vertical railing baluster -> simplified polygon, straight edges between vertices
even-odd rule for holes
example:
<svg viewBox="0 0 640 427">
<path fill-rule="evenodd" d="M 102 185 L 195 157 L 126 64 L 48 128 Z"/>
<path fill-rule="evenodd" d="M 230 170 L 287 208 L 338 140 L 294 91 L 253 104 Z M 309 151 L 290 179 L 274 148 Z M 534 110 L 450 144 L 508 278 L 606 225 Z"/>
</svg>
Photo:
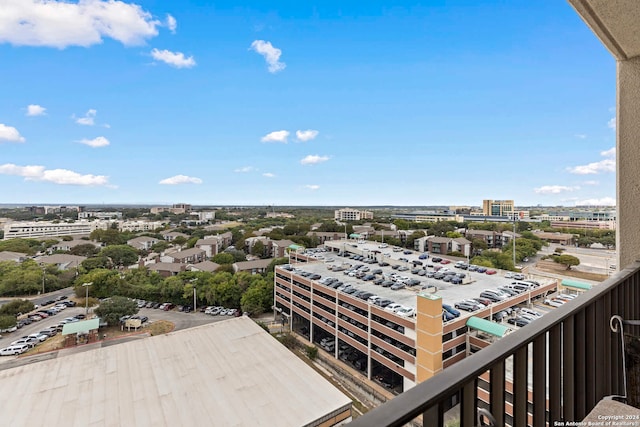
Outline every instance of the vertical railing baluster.
<svg viewBox="0 0 640 427">
<path fill-rule="evenodd" d="M 566 319 L 563 323 L 563 346 L 562 363 L 563 389 L 562 393 L 563 397 L 563 414 L 565 420 L 575 420 L 575 400 L 576 396 L 575 389 L 575 369 L 576 369 L 574 357 L 575 353 L 575 319 L 573 316 Z M 551 370 L 551 375 L 556 375 L 555 371 Z"/>
<path fill-rule="evenodd" d="M 546 388 L 547 348 L 547 335 L 544 334 L 537 337 L 533 343 L 533 426 L 545 426 L 547 392 Z"/>
<path fill-rule="evenodd" d="M 444 425 L 443 418 L 444 413 L 441 402 L 433 405 L 426 411 L 422 414 L 423 420 L 423 426 L 425 427 L 436 426 L 440 426 Z"/>
<path fill-rule="evenodd" d="M 585 334 L 586 336 L 585 321 L 585 309 L 583 309 L 574 316 L 575 324 L 575 336 L 574 343 L 575 349 L 573 362 L 575 365 L 575 369 L 578 374 L 575 378 L 575 390 L 583 393 L 587 386 L 585 373 L 587 370 L 586 363 Z M 584 395 L 584 393 L 576 399 L 575 404 L 574 420 L 584 418 L 586 410 Z"/>
<path fill-rule="evenodd" d="M 496 421 L 500 426 L 504 425 L 505 401 L 505 366 L 504 359 L 491 367 L 490 375 L 490 410 Z"/>
<path fill-rule="evenodd" d="M 556 421 L 562 421 L 562 379 L 563 375 L 562 368 L 562 332 L 563 324 L 557 324 L 550 329 L 549 334 L 549 362 L 548 360 L 550 376 L 549 377 L 549 424 L 552 425 Z"/>
<path fill-rule="evenodd" d="M 594 354 L 595 360 L 594 367 L 595 371 L 594 398 L 596 403 L 603 397 L 608 394 L 606 391 L 606 376 L 604 372 L 609 367 L 606 363 L 607 356 L 610 348 L 605 347 L 606 341 L 605 336 L 610 336 L 608 325 L 608 318 L 605 319 L 605 313 L 606 295 L 603 299 L 597 300 L 594 304 L 595 311 L 594 342 Z"/>
<path fill-rule="evenodd" d="M 461 427 L 471 427 L 476 425 L 477 401 L 477 382 L 475 377 L 470 382 L 466 383 L 461 391 Z"/>
<path fill-rule="evenodd" d="M 528 350 L 528 345 L 524 345 L 516 350 L 513 361 L 513 426 L 526 426 L 528 423 L 527 411 L 528 393 L 528 376 L 527 372 Z"/>
</svg>

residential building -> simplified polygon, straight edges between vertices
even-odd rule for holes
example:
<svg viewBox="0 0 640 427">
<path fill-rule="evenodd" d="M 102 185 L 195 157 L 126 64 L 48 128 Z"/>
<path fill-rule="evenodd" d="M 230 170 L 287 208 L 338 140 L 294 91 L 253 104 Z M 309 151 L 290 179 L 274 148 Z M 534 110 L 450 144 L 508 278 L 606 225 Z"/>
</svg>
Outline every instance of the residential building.
<svg viewBox="0 0 640 427">
<path fill-rule="evenodd" d="M 549 232 L 535 231 L 534 234 L 539 238 L 548 242 L 563 245 L 571 245 L 575 244 L 576 236 L 572 234 L 566 233 Z"/>
<path fill-rule="evenodd" d="M 163 222 L 157 221 L 139 221 L 118 221 L 118 228 L 120 231 L 141 232 L 152 232 L 165 226 Z"/>
<path fill-rule="evenodd" d="M 147 264 L 144 266 L 150 271 L 154 271 L 159 273 L 163 277 L 168 277 L 177 275 L 181 272 L 186 270 L 187 264 L 178 263 L 172 262 L 157 262 L 153 263 Z"/>
<path fill-rule="evenodd" d="M 19 263 L 20 263 L 29 258 L 27 254 L 9 251 L 0 251 L 0 262 L 5 261 L 13 261 Z"/>
<path fill-rule="evenodd" d="M 554 228 L 576 229 L 583 230 L 593 229 L 602 230 L 615 230 L 616 226 L 616 221 L 578 221 L 551 221 L 550 225 Z"/>
<path fill-rule="evenodd" d="M 496 231 L 486 230 L 477 230 L 467 229 L 465 236 L 470 242 L 474 239 L 479 239 L 485 242 L 489 249 L 497 249 L 502 248 L 504 242 L 503 238 L 502 233 Z"/>
<path fill-rule="evenodd" d="M 314 237 L 318 239 L 318 245 L 323 245 L 326 241 L 335 240 L 339 240 L 344 238 L 344 233 L 338 232 L 326 232 L 310 231 L 305 235 L 308 237 Z"/>
<path fill-rule="evenodd" d="M 492 200 L 484 199 L 483 202 L 483 215 L 488 216 L 507 216 L 514 212 L 514 200 Z"/>
<path fill-rule="evenodd" d="M 166 231 L 161 231 L 160 233 L 163 237 L 165 241 L 171 242 L 172 241 L 177 237 L 182 237 L 188 240 L 190 236 L 184 233 L 174 231 L 164 230 Z"/>
<path fill-rule="evenodd" d="M 273 260 L 272 258 L 268 259 L 263 259 L 255 260 L 251 261 L 237 262 L 232 265 L 235 272 L 248 272 L 252 274 L 261 274 L 266 272 L 267 268 Z"/>
<path fill-rule="evenodd" d="M 148 251 L 152 249 L 150 248 L 161 240 L 153 237 L 147 236 L 141 236 L 134 238 L 127 241 L 127 244 L 139 250 Z"/>
<path fill-rule="evenodd" d="M 221 265 L 211 261 L 203 261 L 203 262 L 192 264 L 187 265 L 186 270 L 191 271 L 197 271 L 208 272 L 212 273 L 216 271 L 220 266 Z"/>
<path fill-rule="evenodd" d="M 72 255 L 64 254 L 52 254 L 54 255 L 42 256 L 35 259 L 39 264 L 46 265 L 51 264 L 56 265 L 59 270 L 64 270 L 77 269 L 80 265 L 88 257 Z"/>
<path fill-rule="evenodd" d="M 4 224 L 4 240 L 16 238 L 40 238 L 88 235 L 95 230 L 101 229 L 106 230 L 111 224 L 107 221 L 85 221 L 65 222 L 43 221 L 32 222 L 26 221 L 15 221 Z"/>
<path fill-rule="evenodd" d="M 191 248 L 185 250 L 164 255 L 160 257 L 160 262 L 171 263 L 190 264 L 194 264 L 202 262 L 206 260 L 206 254 L 204 250 L 197 248 Z"/>
<path fill-rule="evenodd" d="M 57 251 L 69 251 L 75 247 L 81 245 L 88 245 L 86 244 L 92 245 L 97 248 L 101 247 L 101 244 L 90 240 L 77 239 L 69 241 L 62 240 L 54 244 L 48 249 L 49 253 Z"/>
<path fill-rule="evenodd" d="M 269 240 L 269 250 L 271 258 L 278 258 L 287 257 L 288 253 L 287 249 L 291 246 L 297 246 L 294 242 L 290 240 Z"/>
<path fill-rule="evenodd" d="M 349 208 L 343 208 L 334 211 L 334 219 L 338 221 L 358 221 L 368 219 L 373 219 L 373 212 L 369 211 L 355 209 Z"/>
<path fill-rule="evenodd" d="M 200 239 L 196 242 L 195 247 L 204 250 L 207 258 L 211 258 L 221 252 L 226 248 L 231 245 L 232 239 L 233 237 L 231 231 L 223 234 L 206 236 L 202 239 Z"/>
</svg>

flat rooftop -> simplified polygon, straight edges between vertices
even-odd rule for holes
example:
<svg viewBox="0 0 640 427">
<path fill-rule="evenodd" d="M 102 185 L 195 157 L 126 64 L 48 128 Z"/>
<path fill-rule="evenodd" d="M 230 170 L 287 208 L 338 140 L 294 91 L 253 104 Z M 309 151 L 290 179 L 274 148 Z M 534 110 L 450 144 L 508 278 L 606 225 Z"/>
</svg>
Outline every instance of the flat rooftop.
<svg viewBox="0 0 640 427">
<path fill-rule="evenodd" d="M 349 245 L 356 243 L 352 241 L 346 244 L 342 241 L 331 241 L 324 244 L 330 246 L 361 255 L 377 251 L 391 266 L 381 267 L 377 264 L 366 264 L 362 262 L 339 256 L 334 252 L 319 253 L 324 257 L 316 262 L 300 263 L 292 264 L 296 268 L 318 274 L 323 277 L 333 277 L 345 283 L 349 283 L 358 289 L 362 289 L 406 306 L 416 308 L 416 296 L 423 291 L 422 286 L 437 287 L 436 294 L 442 298 L 442 303 L 452 305 L 461 300 L 476 297 L 485 289 L 494 289 L 514 281 L 503 276 L 508 272 L 496 268 L 497 274 L 491 275 L 455 268 L 454 264 L 457 259 L 448 257 L 444 255 L 430 255 L 428 260 L 418 260 L 421 253 L 413 251 L 410 255 L 402 252 L 393 252 L 392 247 L 379 248 L 377 242 L 359 244 L 355 247 Z M 376 285 L 371 282 L 344 275 L 344 271 L 335 272 L 328 269 L 328 265 L 340 265 L 349 264 L 353 265 L 364 264 L 372 270 L 381 269 L 384 275 L 394 273 L 414 279 L 420 280 L 420 285 L 399 290 L 393 290 Z M 453 261 L 441 267 L 454 271 L 465 273 L 470 282 L 465 277 L 465 284 L 456 285 L 436 279 L 411 273 L 412 261 L 421 261 L 423 265 L 417 267 L 422 268 L 429 264 L 442 265 L 429 261 L 434 256 Z M 527 278 L 543 283 L 549 283 L 552 279 L 527 274 Z M 406 271 L 400 271 L 391 269 L 394 264 L 404 265 L 410 268 Z M 400 261 L 399 258 L 406 258 L 408 262 Z M 426 267 L 428 271 L 433 271 L 433 268 Z"/>
<path fill-rule="evenodd" d="M 5 408 L 12 408 L 3 415 L 7 426 L 31 426 L 45 420 L 47 426 L 182 426 L 298 426 L 315 424 L 326 415 L 351 409 L 351 400 L 246 316 L 162 335 L 74 354 L 69 356 L 0 371 L 0 394 Z"/>
</svg>

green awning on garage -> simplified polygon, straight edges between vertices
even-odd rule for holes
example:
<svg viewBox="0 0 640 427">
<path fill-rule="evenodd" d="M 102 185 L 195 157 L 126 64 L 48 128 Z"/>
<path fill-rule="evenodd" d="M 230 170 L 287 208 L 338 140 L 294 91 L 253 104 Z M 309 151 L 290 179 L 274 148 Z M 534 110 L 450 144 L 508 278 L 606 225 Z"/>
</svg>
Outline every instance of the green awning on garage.
<svg viewBox="0 0 640 427">
<path fill-rule="evenodd" d="M 353 233 L 348 236 L 351 238 L 357 238 L 355 239 L 362 237 L 361 234 L 355 233 Z"/>
<path fill-rule="evenodd" d="M 466 325 L 467 327 L 479 330 L 492 335 L 499 337 L 503 337 L 509 330 L 509 328 L 505 326 L 479 317 L 472 316 L 467 320 Z"/>
<path fill-rule="evenodd" d="M 98 330 L 100 323 L 100 318 L 93 318 L 93 319 L 64 324 L 63 328 L 62 335 L 65 335 L 81 333 L 87 333 L 92 330 Z"/>
<path fill-rule="evenodd" d="M 561 281 L 562 286 L 577 289 L 584 290 L 588 290 L 592 288 L 592 285 L 587 283 L 572 280 L 568 280 L 564 279 Z"/>
<path fill-rule="evenodd" d="M 304 247 L 299 245 L 291 244 L 293 245 L 289 245 L 288 248 L 290 250 L 296 251 L 302 249 L 304 249 Z"/>
</svg>

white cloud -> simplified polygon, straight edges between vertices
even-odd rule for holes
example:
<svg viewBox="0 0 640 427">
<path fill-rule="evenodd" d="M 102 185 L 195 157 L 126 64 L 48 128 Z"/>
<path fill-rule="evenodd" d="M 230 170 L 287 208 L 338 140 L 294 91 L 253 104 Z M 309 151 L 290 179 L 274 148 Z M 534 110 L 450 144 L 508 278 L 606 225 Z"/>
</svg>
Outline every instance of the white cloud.
<svg viewBox="0 0 640 427">
<path fill-rule="evenodd" d="M 575 137 L 579 139 L 586 139 L 587 137 L 587 135 L 585 134 L 576 134 Z"/>
<path fill-rule="evenodd" d="M 161 180 L 159 184 L 167 185 L 188 184 L 200 184 L 203 182 L 202 179 L 195 177 L 191 177 L 183 175 L 177 175 L 172 177 Z"/>
<path fill-rule="evenodd" d="M 584 180 L 583 185 L 593 186 L 596 186 L 600 184 L 599 181 L 595 180 L 587 180 L 589 181 L 585 181 Z"/>
<path fill-rule="evenodd" d="M 192 56 L 187 57 L 181 52 L 172 52 L 168 50 L 159 50 L 155 48 L 151 52 L 152 57 L 156 60 L 161 61 L 167 64 L 176 68 L 189 68 L 193 67 L 197 64 Z"/>
<path fill-rule="evenodd" d="M 312 155 L 308 155 L 300 161 L 301 164 L 306 165 L 312 165 L 321 163 L 325 162 L 329 160 L 329 157 L 327 156 Z"/>
<path fill-rule="evenodd" d="M 4 164 L 0 166 L 0 174 L 18 176 L 24 177 L 27 181 L 43 181 L 57 184 L 66 185 L 97 186 L 105 186 L 109 185 L 107 176 L 87 174 L 83 175 L 73 171 L 64 169 L 47 169 L 43 166 L 34 165 L 20 166 L 13 164 Z"/>
<path fill-rule="evenodd" d="M 177 22 L 175 18 L 172 15 L 168 14 L 167 15 L 166 20 L 166 24 L 168 28 L 171 32 L 175 34 L 177 27 Z"/>
<path fill-rule="evenodd" d="M 569 167 L 569 172 L 571 173 L 580 175 L 595 174 L 610 172 L 614 172 L 616 164 L 615 160 L 611 159 L 607 159 L 597 162 L 590 163 L 586 165 L 582 165 L 570 168 Z"/>
<path fill-rule="evenodd" d="M 569 192 L 581 189 L 579 186 L 571 186 L 551 185 L 547 185 L 549 186 L 544 186 L 534 189 L 534 192 L 538 194 L 558 194 L 564 192 Z"/>
<path fill-rule="evenodd" d="M 611 129 L 615 131 L 616 129 L 617 124 L 616 119 L 617 118 L 613 117 L 607 122 L 607 126 Z"/>
<path fill-rule="evenodd" d="M 45 115 L 46 108 L 36 104 L 32 104 L 27 106 L 27 116 L 38 116 Z"/>
<path fill-rule="evenodd" d="M 601 152 L 600 151 L 600 155 L 608 158 L 597 162 L 593 162 L 586 165 L 582 165 L 568 168 L 568 172 L 579 175 L 596 174 L 610 172 L 615 172 L 616 164 L 615 156 L 616 154 L 616 149 L 617 148 L 613 147 L 609 149 Z"/>
<path fill-rule="evenodd" d="M 285 130 L 281 130 L 279 131 L 275 131 L 271 132 L 263 137 L 261 139 L 262 142 L 276 142 L 287 143 L 287 141 L 288 137 L 291 133 Z"/>
<path fill-rule="evenodd" d="M 89 126 L 93 126 L 95 123 L 95 118 L 97 114 L 97 110 L 93 109 L 89 109 L 85 115 L 84 117 L 76 118 L 76 123 L 82 125 Z M 76 116 L 72 116 L 73 119 Z"/>
<path fill-rule="evenodd" d="M 9 43 L 14 45 L 55 47 L 61 49 L 71 46 L 81 46 L 86 47 L 101 43 L 104 38 L 111 38 L 127 46 L 143 44 L 146 40 L 156 36 L 161 22 L 153 18 L 152 14 L 142 9 L 141 5 L 115 0 L 82 0 L 75 2 L 52 0 L 2 0 L 2 12 L 0 16 L 0 43 Z"/>
<path fill-rule="evenodd" d="M 245 173 L 252 172 L 254 169 L 254 167 L 250 166 L 246 166 L 244 167 L 235 169 L 234 172 L 239 173 Z"/>
<path fill-rule="evenodd" d="M 307 185 L 304 187 L 313 191 L 317 190 L 321 187 L 318 185 Z"/>
<path fill-rule="evenodd" d="M 14 127 L 8 126 L 0 123 L 0 143 L 5 141 L 12 142 L 25 142 L 25 138 L 21 136 L 18 130 Z"/>
<path fill-rule="evenodd" d="M 615 146 L 605 151 L 603 151 L 599 154 L 604 157 L 615 157 L 616 153 L 616 147 Z"/>
<path fill-rule="evenodd" d="M 87 139 L 83 139 L 79 141 L 78 142 L 82 144 L 87 145 L 94 148 L 100 147 L 104 147 L 110 145 L 110 141 L 106 138 L 102 136 L 100 136 L 91 140 Z"/>
<path fill-rule="evenodd" d="M 579 200 L 574 203 L 578 206 L 592 205 L 595 206 L 615 206 L 617 201 L 613 198 L 609 197 L 604 197 L 599 199 L 595 198 L 593 199 Z"/>
<path fill-rule="evenodd" d="M 300 130 L 296 131 L 296 137 L 298 141 L 304 142 L 312 140 L 316 138 L 320 131 L 308 129 L 310 130 Z"/>
<path fill-rule="evenodd" d="M 280 49 L 273 47 L 271 43 L 267 41 L 261 40 L 254 40 L 251 45 L 251 49 L 263 56 L 268 65 L 269 72 L 274 73 L 284 70 L 287 65 L 283 62 L 279 61 L 282 52 Z"/>
<path fill-rule="evenodd" d="M 276 175 L 272 173 L 267 172 L 262 174 L 264 177 L 271 178 L 275 177 Z"/>
</svg>

